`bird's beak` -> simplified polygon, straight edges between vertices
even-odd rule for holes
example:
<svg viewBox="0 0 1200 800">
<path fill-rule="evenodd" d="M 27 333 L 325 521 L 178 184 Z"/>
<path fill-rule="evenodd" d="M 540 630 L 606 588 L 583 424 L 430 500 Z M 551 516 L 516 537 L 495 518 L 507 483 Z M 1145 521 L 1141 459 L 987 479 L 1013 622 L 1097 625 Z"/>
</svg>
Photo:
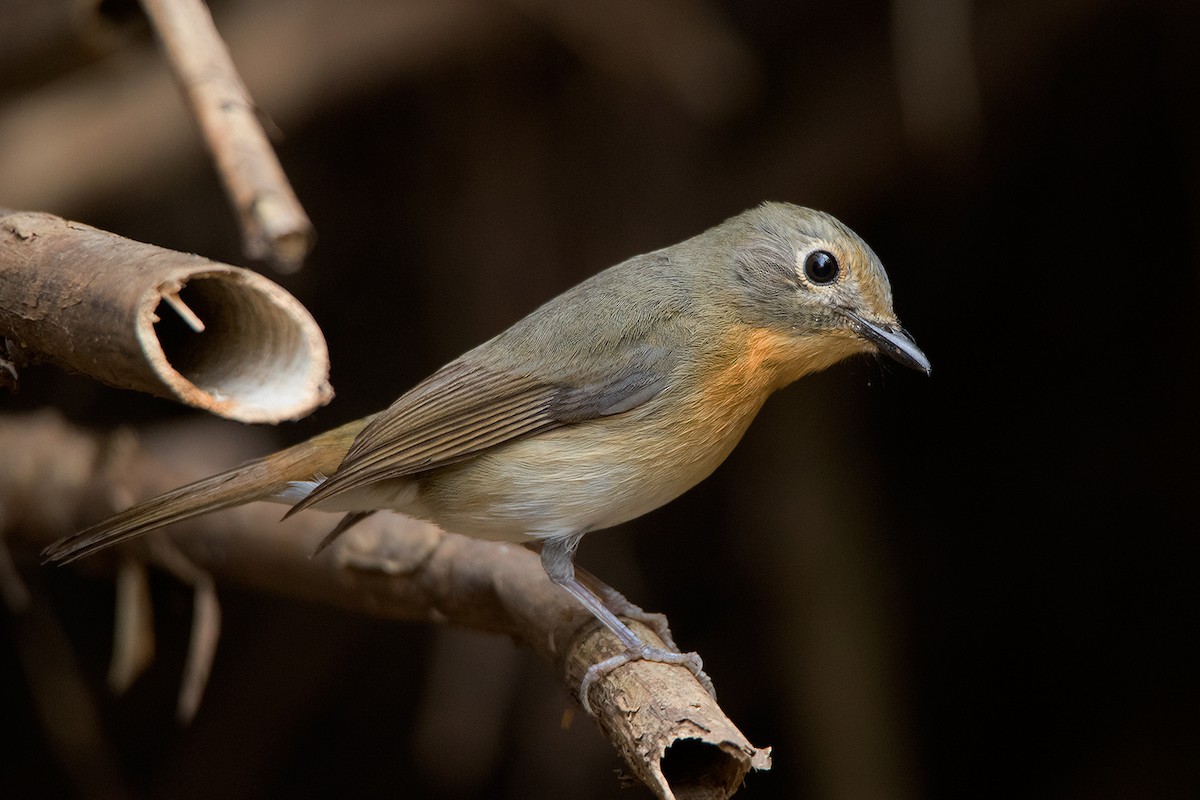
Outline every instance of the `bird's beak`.
<svg viewBox="0 0 1200 800">
<path fill-rule="evenodd" d="M 858 333 L 871 342 L 884 354 L 903 365 L 924 372 L 927 376 L 932 372 L 929 360 L 912 339 L 902 328 L 888 324 L 882 324 L 866 319 L 855 312 L 844 309 L 838 310 L 849 319 L 857 329 Z"/>
</svg>

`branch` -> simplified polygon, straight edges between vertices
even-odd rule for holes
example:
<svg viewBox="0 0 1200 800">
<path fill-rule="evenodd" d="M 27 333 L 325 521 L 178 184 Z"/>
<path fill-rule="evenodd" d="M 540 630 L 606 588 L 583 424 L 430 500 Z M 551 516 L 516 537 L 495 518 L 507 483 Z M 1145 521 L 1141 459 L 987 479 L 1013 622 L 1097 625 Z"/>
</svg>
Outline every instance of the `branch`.
<svg viewBox="0 0 1200 800">
<path fill-rule="evenodd" d="M 309 555 L 336 520 L 333 515 L 308 511 L 280 524 L 277 505 L 255 504 L 183 523 L 162 534 L 191 564 L 217 579 L 383 617 L 434 621 L 510 636 L 532 649 L 556 671 L 574 697 L 588 666 L 617 652 L 619 643 L 547 578 L 536 555 L 517 545 L 484 542 L 441 532 L 431 525 L 396 515 L 378 514 L 363 521 L 316 559 Z M 600 680 L 590 697 L 599 724 L 635 774 L 662 798 L 729 798 L 749 770 L 770 768 L 770 750 L 754 748 L 685 667 L 635 661 Z M 111 498 L 131 499 L 149 496 L 199 476 L 184 474 L 191 455 L 187 446 L 156 459 L 137 447 L 106 445 L 104 441 L 66 426 L 53 414 L 0 421 L 0 506 L 11 509 L 8 532 L 22 535 L 26 546 L 37 549 L 112 508 Z M 134 542 L 111 557 L 91 560 L 99 565 L 130 556 L 155 561 L 163 540 L 154 536 Z M 649 643 L 660 643 L 649 628 L 630 622 Z"/>
<path fill-rule="evenodd" d="M 0 379 L 25 364 L 44 359 L 118 387 L 134 389 L 177 400 L 218 415 L 249 422 L 275 422 L 302 417 L 332 398 L 327 347 L 318 326 L 303 306 L 285 290 L 254 272 L 142 243 L 47 214 L 0 211 L 0 337 L 7 337 L 7 355 L 0 350 Z"/>
<path fill-rule="evenodd" d="M 290 273 L 299 270 L 314 241 L 313 227 L 288 181 L 260 123 L 257 110 L 202 0 L 142 0 L 142 4 L 162 44 L 172 69 L 199 124 L 226 191 L 236 211 L 242 229 L 245 251 L 250 258 L 269 261 L 281 271 Z"/>
</svg>

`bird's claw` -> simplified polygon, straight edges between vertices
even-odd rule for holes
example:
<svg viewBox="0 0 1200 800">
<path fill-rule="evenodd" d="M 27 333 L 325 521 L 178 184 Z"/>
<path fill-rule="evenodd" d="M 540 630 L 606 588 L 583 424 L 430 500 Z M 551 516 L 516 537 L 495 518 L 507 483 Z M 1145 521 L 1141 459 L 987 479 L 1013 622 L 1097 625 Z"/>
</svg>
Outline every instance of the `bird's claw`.
<svg viewBox="0 0 1200 800">
<path fill-rule="evenodd" d="M 589 700 L 590 691 L 598 681 L 619 667 L 629 663 L 642 660 L 687 667 L 711 697 L 716 698 L 715 688 L 709 676 L 704 672 L 702 658 L 695 652 L 680 653 L 648 645 L 644 645 L 639 648 L 632 648 L 592 665 L 585 674 L 580 687 L 580 699 L 583 710 L 591 716 L 595 716 Z"/>
</svg>

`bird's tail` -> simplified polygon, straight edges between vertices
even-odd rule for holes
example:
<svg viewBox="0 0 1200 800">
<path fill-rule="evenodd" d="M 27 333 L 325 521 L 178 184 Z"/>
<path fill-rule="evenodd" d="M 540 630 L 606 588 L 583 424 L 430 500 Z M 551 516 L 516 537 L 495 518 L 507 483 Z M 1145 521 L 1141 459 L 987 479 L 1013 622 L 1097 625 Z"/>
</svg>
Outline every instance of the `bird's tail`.
<svg viewBox="0 0 1200 800">
<path fill-rule="evenodd" d="M 271 497 L 286 491 L 290 483 L 311 480 L 318 475 L 330 475 L 336 470 L 354 438 L 367 420 L 357 420 L 306 441 L 227 471 L 186 485 L 135 505 L 97 524 L 59 540 L 44 550 L 42 555 L 45 562 L 67 563 L 162 527 L 216 511 Z"/>
</svg>

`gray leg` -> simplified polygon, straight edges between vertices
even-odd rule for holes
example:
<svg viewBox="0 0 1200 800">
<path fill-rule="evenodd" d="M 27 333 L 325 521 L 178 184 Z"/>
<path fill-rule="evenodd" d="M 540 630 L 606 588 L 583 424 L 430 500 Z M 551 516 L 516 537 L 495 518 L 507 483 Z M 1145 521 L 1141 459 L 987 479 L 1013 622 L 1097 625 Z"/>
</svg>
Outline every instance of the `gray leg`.
<svg viewBox="0 0 1200 800">
<path fill-rule="evenodd" d="M 679 649 L 674 640 L 666 616 L 656 612 L 648 612 L 630 601 L 621 593 L 586 570 L 576 565 L 575 570 L 576 576 L 580 582 L 597 596 L 609 610 L 619 617 L 636 620 L 647 626 L 657 634 L 668 650 L 678 651 Z"/>
<path fill-rule="evenodd" d="M 541 556 L 543 567 L 552 581 L 567 591 L 615 635 L 625 648 L 625 652 L 593 665 L 586 671 L 580 690 L 581 705 L 588 714 L 592 714 L 588 695 L 593 684 L 615 669 L 631 661 L 646 660 L 662 663 L 683 665 L 689 668 L 709 693 L 715 697 L 715 692 L 710 679 L 703 671 L 701 658 L 695 653 L 680 653 L 648 645 L 610 610 L 600 598 L 575 576 L 573 558 L 580 536 L 574 536 L 545 540 L 542 545 Z"/>
</svg>

